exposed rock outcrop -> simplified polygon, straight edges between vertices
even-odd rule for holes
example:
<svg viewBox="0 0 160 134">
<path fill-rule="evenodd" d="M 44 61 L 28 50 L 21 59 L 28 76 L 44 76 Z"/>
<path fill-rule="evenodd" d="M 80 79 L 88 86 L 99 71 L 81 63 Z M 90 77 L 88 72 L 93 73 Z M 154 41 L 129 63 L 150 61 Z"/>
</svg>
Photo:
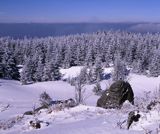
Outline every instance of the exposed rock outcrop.
<svg viewBox="0 0 160 134">
<path fill-rule="evenodd" d="M 121 80 L 120 80 L 116 82 L 111 85 L 109 89 L 103 92 L 102 96 L 98 99 L 97 104 L 98 107 L 102 107 L 107 109 L 108 108 L 120 108 L 125 101 L 127 100 L 133 104 L 134 104 L 134 94 L 132 89 L 129 83 Z"/>
</svg>

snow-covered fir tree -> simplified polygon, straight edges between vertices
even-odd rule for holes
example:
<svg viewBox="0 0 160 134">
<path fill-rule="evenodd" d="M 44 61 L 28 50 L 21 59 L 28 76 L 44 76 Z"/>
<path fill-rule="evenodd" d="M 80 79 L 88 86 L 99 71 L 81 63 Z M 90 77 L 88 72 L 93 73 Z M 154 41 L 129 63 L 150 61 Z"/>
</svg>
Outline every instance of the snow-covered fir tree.
<svg viewBox="0 0 160 134">
<path fill-rule="evenodd" d="M 0 66 L 1 70 L 2 72 L 3 70 L 3 75 L 2 73 L 3 78 L 9 79 L 13 79 L 18 80 L 20 76 L 19 73 L 16 62 L 15 58 L 12 56 L 14 56 L 9 47 L 7 46 L 9 45 L 7 41 L 6 46 L 4 50 L 4 53 L 2 57 L 1 68 Z"/>
<path fill-rule="evenodd" d="M 34 75 L 34 79 L 37 81 L 43 81 L 42 77 L 43 78 L 44 69 L 44 65 L 43 60 L 41 56 L 39 56 L 38 61 L 38 62 L 35 74 Z"/>
<path fill-rule="evenodd" d="M 160 49 L 156 50 L 155 49 L 154 53 L 151 63 L 149 67 L 150 75 L 154 77 L 158 77 L 160 74 L 160 68 L 159 70 L 160 66 Z"/>
<path fill-rule="evenodd" d="M 51 63 L 51 79 L 52 81 L 56 81 L 61 79 L 61 75 L 60 70 L 58 63 Z"/>
<path fill-rule="evenodd" d="M 114 66 L 112 74 L 112 77 L 114 81 L 122 80 L 126 80 L 127 75 L 127 71 L 125 63 L 122 61 L 120 55 L 118 55 L 120 54 L 116 55 L 115 59 Z"/>
<path fill-rule="evenodd" d="M 101 58 L 98 56 L 96 59 L 95 63 L 93 67 L 91 67 L 91 83 L 94 82 L 99 82 L 102 78 L 103 70 Z"/>
<path fill-rule="evenodd" d="M 33 60 L 32 62 L 31 58 L 27 58 L 25 62 L 25 65 L 24 65 L 20 74 L 21 76 L 20 80 L 22 83 L 23 84 L 27 84 L 31 82 L 33 82 L 33 77 L 34 71 Z"/>
</svg>

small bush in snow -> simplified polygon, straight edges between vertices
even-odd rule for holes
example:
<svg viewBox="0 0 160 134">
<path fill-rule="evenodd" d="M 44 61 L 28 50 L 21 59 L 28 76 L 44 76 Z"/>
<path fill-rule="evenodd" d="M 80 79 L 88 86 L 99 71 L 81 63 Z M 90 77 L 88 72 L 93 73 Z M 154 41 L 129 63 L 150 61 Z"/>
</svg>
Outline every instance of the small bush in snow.
<svg viewBox="0 0 160 134">
<path fill-rule="evenodd" d="M 51 113 L 53 111 L 60 111 L 64 109 L 64 108 L 68 108 L 75 107 L 77 104 L 75 100 L 71 98 L 70 99 L 64 100 L 60 100 L 52 101 L 50 107 L 49 105 L 48 113 Z"/>
<path fill-rule="evenodd" d="M 101 86 L 99 82 L 98 81 L 93 89 L 93 93 L 94 91 L 95 95 L 102 95 L 102 91 L 103 93 Z"/>
<path fill-rule="evenodd" d="M 150 110 L 154 110 L 152 109 L 159 111 L 160 111 L 159 109 L 160 105 L 160 86 L 159 88 L 154 91 L 155 92 L 149 92 L 151 91 L 147 92 L 144 92 L 144 96 L 140 98 L 135 97 L 135 105 L 140 111 L 144 112 L 148 112 Z"/>
<path fill-rule="evenodd" d="M 48 113 L 52 113 L 53 111 L 58 112 L 58 111 L 62 111 L 65 107 L 63 103 L 58 103 L 60 104 L 55 104 L 50 106 L 48 110 Z"/>
<path fill-rule="evenodd" d="M 44 92 L 40 94 L 39 100 L 41 105 L 44 106 L 49 106 L 49 104 L 50 104 L 52 100 L 50 96 L 48 96 L 50 95 L 45 92 Z"/>
</svg>

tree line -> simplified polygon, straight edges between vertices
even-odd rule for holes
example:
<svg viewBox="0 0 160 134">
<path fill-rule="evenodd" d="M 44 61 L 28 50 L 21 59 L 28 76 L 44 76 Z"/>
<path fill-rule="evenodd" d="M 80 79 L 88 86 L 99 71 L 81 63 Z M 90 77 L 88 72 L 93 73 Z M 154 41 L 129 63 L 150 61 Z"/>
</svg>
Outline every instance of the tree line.
<svg viewBox="0 0 160 134">
<path fill-rule="evenodd" d="M 60 80 L 61 75 L 58 68 L 68 68 L 74 66 L 87 66 L 88 68 L 92 68 L 93 72 L 95 73 L 99 71 L 100 73 L 102 66 L 107 68 L 110 64 L 114 64 L 117 60 L 122 61 L 126 65 L 131 68 L 133 72 L 141 74 L 148 74 L 152 76 L 156 77 L 160 75 L 160 34 L 158 33 L 153 34 L 149 33 L 142 34 L 138 33 L 134 33 L 121 31 L 104 31 L 90 34 L 79 34 L 66 36 L 56 37 L 34 38 L 14 39 L 10 37 L 0 37 L 0 78 L 13 79 L 20 79 L 23 83 L 39 81 Z M 20 74 L 18 72 L 17 65 L 23 65 L 23 68 Z M 99 74 L 97 74 L 96 79 L 100 78 Z"/>
</svg>

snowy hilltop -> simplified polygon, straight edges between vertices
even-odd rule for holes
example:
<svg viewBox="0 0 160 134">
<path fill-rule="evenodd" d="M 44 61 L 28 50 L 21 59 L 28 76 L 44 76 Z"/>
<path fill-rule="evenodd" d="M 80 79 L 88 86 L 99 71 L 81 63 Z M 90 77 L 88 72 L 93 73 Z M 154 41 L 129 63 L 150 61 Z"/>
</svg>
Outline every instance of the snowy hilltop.
<svg viewBox="0 0 160 134">
<path fill-rule="evenodd" d="M 142 34 L 119 31 L 105 31 L 91 34 L 81 34 L 57 37 L 35 38 L 14 39 L 9 37 L 1 37 L 0 40 L 0 124 L 0 133 L 5 134 L 29 133 L 31 134 L 35 133 L 42 134 L 46 133 L 67 134 L 94 134 L 114 134 L 121 133 L 160 134 L 160 33 L 151 34 L 149 33 Z"/>
</svg>

